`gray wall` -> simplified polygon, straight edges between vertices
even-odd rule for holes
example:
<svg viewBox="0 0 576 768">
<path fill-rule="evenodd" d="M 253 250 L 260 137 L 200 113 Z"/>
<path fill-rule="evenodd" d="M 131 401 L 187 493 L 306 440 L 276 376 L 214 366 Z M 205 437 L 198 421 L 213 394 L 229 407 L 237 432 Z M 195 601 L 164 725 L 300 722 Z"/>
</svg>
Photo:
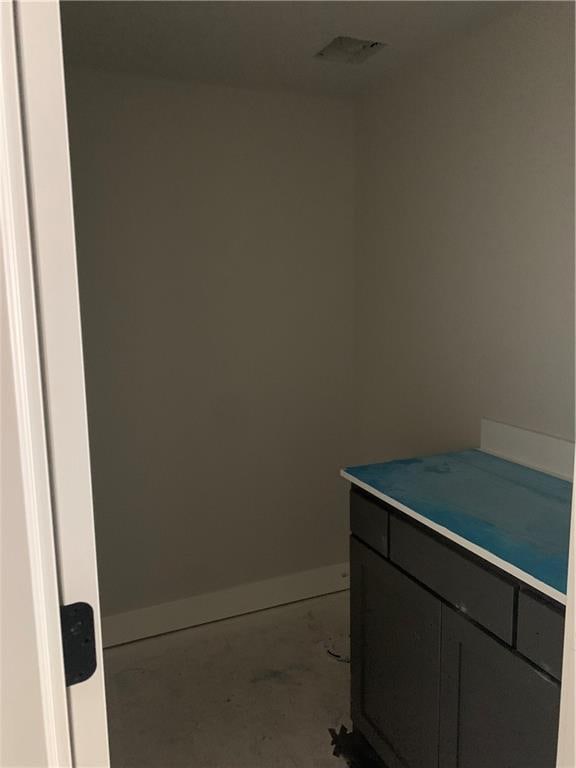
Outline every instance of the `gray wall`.
<svg viewBox="0 0 576 768">
<path fill-rule="evenodd" d="M 98 553 L 103 613 L 107 615 L 346 560 L 346 490 L 337 473 L 352 458 L 349 407 L 351 401 L 354 151 L 352 106 L 336 99 L 249 91 L 77 71 L 67 80 Z"/>
<path fill-rule="evenodd" d="M 573 19 L 568 3 L 529 3 L 426 60 L 390 83 L 382 93 L 361 102 L 358 119 L 359 175 L 358 187 L 357 342 L 358 377 L 356 395 L 360 462 L 479 444 L 479 420 L 483 416 L 573 439 L 574 346 L 573 41 Z"/>
</svg>

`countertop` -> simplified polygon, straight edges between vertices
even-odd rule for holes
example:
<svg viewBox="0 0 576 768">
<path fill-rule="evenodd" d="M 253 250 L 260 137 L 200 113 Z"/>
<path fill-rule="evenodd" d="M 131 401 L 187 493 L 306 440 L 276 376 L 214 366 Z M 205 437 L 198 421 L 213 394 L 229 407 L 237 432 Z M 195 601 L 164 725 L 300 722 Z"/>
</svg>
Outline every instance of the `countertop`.
<svg viewBox="0 0 576 768">
<path fill-rule="evenodd" d="M 570 515 L 572 483 L 477 450 L 467 450 L 458 452 L 346 468 L 340 473 L 344 478 L 527 584 L 561 603 L 566 603 Z"/>
</svg>

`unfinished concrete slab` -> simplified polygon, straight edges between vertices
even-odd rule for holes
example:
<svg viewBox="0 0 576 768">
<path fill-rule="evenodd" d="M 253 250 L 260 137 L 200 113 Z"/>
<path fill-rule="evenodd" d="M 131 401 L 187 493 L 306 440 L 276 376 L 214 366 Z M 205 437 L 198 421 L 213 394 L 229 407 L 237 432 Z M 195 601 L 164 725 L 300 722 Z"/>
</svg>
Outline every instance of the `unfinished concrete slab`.
<svg viewBox="0 0 576 768">
<path fill-rule="evenodd" d="M 329 730 L 349 725 L 349 666 L 346 662 L 348 639 L 348 592 L 343 592 L 109 649 L 105 657 L 112 768 L 326 768 L 342 766 L 341 760 L 333 755 Z"/>
</svg>

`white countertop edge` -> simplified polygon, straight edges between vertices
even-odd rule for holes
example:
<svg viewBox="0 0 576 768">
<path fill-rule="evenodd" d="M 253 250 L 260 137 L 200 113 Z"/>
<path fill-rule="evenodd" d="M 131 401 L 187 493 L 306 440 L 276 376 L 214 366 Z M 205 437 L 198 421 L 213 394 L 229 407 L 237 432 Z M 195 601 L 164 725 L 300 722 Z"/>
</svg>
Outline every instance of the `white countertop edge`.
<svg viewBox="0 0 576 768">
<path fill-rule="evenodd" d="M 412 518 L 500 569 L 561 604 L 566 606 L 567 600 L 566 595 L 532 576 L 510 563 L 498 557 L 492 553 L 423 516 L 393 498 L 388 496 L 356 478 L 343 469 L 339 472 L 343 478 Z"/>
</svg>

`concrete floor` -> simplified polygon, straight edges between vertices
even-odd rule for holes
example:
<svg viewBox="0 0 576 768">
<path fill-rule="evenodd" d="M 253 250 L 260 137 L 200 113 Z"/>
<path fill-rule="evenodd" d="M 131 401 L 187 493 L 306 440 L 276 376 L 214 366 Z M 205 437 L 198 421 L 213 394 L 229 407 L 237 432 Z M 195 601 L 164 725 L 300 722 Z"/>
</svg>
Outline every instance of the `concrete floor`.
<svg viewBox="0 0 576 768">
<path fill-rule="evenodd" d="M 349 727 L 349 666 L 327 653 L 330 648 L 343 655 L 348 653 L 348 592 L 343 592 L 109 649 L 105 655 L 112 766 L 116 768 L 344 768 L 341 760 L 333 756 L 328 728 Z"/>
</svg>

